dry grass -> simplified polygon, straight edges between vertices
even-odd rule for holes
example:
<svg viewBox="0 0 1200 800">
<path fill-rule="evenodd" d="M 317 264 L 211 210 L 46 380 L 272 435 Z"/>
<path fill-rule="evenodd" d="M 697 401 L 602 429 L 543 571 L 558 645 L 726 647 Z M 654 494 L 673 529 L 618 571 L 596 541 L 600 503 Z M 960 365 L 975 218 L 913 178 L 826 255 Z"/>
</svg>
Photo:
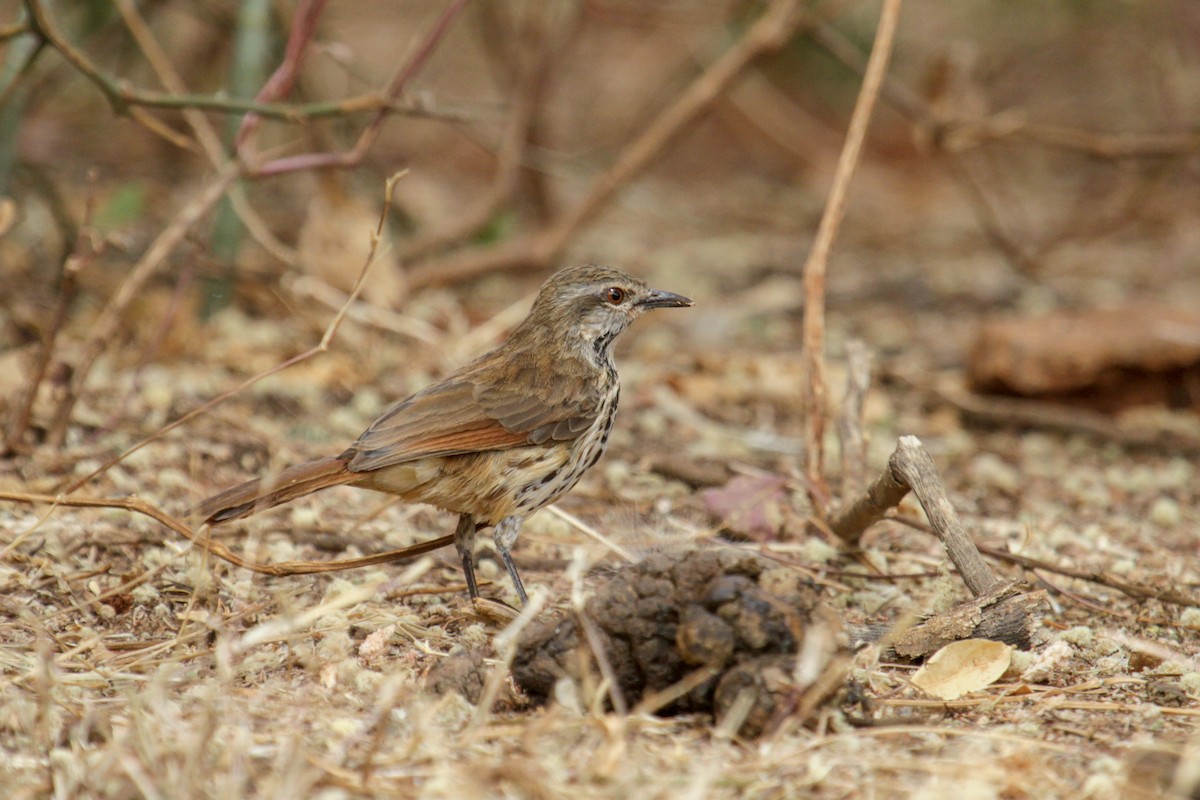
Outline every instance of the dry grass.
<svg viewBox="0 0 1200 800">
<path fill-rule="evenodd" d="M 1131 748 L 1154 741 L 1187 741 L 1198 719 L 1197 614 L 1151 602 L 1137 603 L 1093 585 L 1046 575 L 1060 589 L 1035 669 L 959 702 L 931 701 L 907 685 L 904 667 L 876 664 L 864 653 L 856 670 L 878 728 L 850 727 L 841 711 L 826 715 L 816 730 L 790 728 L 758 742 L 732 741 L 701 718 L 620 717 L 583 702 L 538 709 L 503 706 L 478 725 L 475 711 L 457 696 L 433 697 L 419 678 L 435 662 L 462 647 L 485 646 L 498 630 L 470 613 L 453 558 L 438 558 L 406 576 L 391 568 L 329 576 L 268 578 L 225 567 L 144 519 L 111 510 L 5 507 L 6 543 L 1 638 L 3 781 L 18 796 L 255 796 L 783 796 L 893 796 L 970 791 L 981 796 L 1114 796 Z M 1195 508 L 1193 467 L 1169 456 L 1120 456 L 1077 442 L 1060 445 L 1041 435 L 974 434 L 952 429 L 932 436 L 969 525 L 986 541 L 1006 540 L 1042 557 L 1185 585 L 1198 583 L 1194 560 L 1169 557 L 1189 546 L 1188 522 L 1162 530 L 1135 508 L 1165 490 Z M 730 440 L 757 425 L 730 410 L 790 396 L 789 379 L 775 356 L 707 357 L 698 369 L 686 357 L 656 355 L 672 328 L 658 326 L 633 337 L 625 362 L 629 396 L 615 450 L 565 505 L 633 555 L 707 533 L 708 524 L 692 491 L 637 466 L 671 439 L 695 455 L 736 450 Z M 341 384 L 389 385 L 388 365 L 369 375 L 356 353 L 383 353 L 380 333 L 351 321 L 335 349 L 298 370 L 322 375 L 284 375 L 239 397 L 216 416 L 156 442 L 101 477 L 90 493 L 115 495 L 134 491 L 178 510 L 211 488 L 264 465 L 336 448 L 370 412 L 367 401 L 341 402 Z M 442 532 L 448 521 L 425 511 L 388 505 L 373 495 L 338 488 L 252 522 L 228 543 L 269 561 L 352 554 L 365 547 L 393 547 Z M 872 561 L 887 573 L 932 576 L 888 583 L 852 577 L 849 564 L 828 574 L 826 595 L 850 617 L 933 607 L 963 593 L 956 578 L 935 578 L 937 545 L 919 533 L 884 524 L 866 537 Z M 218 324 L 203 345 L 204 365 L 183 359 L 146 381 L 129 403 L 176 407 L 206 393 L 243 363 L 242 325 Z M 602 561 L 609 548 L 545 513 L 530 523 L 517 557 L 558 607 L 570 605 L 566 566 L 575 547 Z M 76 445 L 60 458 L 26 459 L 4 482 L 45 489 L 138 434 L 120 428 Z M 667 379 L 703 419 L 730 418 L 711 429 L 683 425 L 655 406 L 651 389 Z M 88 394 L 86 413 L 103 419 L 125 396 L 121 370 L 112 369 L 111 384 Z M 286 324 L 261 329 L 252 346 L 260 363 L 295 347 Z M 902 398 L 875 408 L 872 425 L 879 446 L 890 428 L 910 426 Z M 822 575 L 815 549 L 801 543 L 767 548 Z M 402 346 L 386 358 L 440 361 L 437 351 Z M 734 463 L 768 465 L 777 458 L 745 444 Z M 1158 680 L 1182 674 L 1183 695 L 1157 694 Z M 798 434 L 800 420 L 776 416 L 775 431 Z M 774 374 L 774 389 L 747 378 L 747 371 Z M 1018 495 L 1006 482 L 1016 475 L 1025 482 Z M 482 575 L 501 577 L 488 559 Z"/>
</svg>

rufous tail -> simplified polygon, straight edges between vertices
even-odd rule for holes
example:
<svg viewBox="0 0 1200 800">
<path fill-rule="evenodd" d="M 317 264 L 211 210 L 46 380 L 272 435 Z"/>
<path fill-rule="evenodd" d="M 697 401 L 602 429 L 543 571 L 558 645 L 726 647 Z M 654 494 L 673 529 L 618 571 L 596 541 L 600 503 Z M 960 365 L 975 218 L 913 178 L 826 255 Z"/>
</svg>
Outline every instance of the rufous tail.
<svg viewBox="0 0 1200 800">
<path fill-rule="evenodd" d="M 324 488 L 351 482 L 361 476 L 348 470 L 346 458 L 323 458 L 286 469 L 264 480 L 254 479 L 227 489 L 201 502 L 191 510 L 190 516 L 208 524 L 216 524 L 243 518 Z"/>
</svg>

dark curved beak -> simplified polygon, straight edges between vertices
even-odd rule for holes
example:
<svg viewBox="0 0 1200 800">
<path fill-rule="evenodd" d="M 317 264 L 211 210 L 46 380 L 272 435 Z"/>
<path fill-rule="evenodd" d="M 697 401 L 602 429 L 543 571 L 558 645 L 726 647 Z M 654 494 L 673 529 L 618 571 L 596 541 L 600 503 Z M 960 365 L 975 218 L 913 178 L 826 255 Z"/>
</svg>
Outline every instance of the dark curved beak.
<svg viewBox="0 0 1200 800">
<path fill-rule="evenodd" d="M 645 298 L 638 302 L 639 306 L 646 309 L 674 307 L 689 307 L 694 305 L 694 302 L 690 299 L 681 295 L 660 290 L 651 290 Z"/>
</svg>

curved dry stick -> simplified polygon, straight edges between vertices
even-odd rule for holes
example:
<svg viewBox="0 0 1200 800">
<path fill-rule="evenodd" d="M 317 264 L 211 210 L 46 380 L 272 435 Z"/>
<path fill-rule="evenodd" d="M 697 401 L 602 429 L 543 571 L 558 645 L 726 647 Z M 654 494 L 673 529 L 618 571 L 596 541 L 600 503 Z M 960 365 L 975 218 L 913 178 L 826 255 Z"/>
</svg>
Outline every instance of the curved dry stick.
<svg viewBox="0 0 1200 800">
<path fill-rule="evenodd" d="M 327 0 L 301 0 L 293 16 L 282 62 L 263 85 L 255 99 L 260 102 L 275 101 L 290 94 L 298 78 L 300 68 L 316 30 L 316 26 L 324 10 Z M 251 112 L 244 117 L 234 139 L 236 149 L 240 151 L 245 139 L 261 124 L 262 116 Z"/>
<path fill-rule="evenodd" d="M 149 517 L 182 536 L 204 550 L 234 565 L 261 574 L 273 576 L 283 576 L 334 572 L 406 560 L 454 544 L 454 535 L 447 535 L 407 547 L 363 557 L 325 562 L 303 561 L 289 561 L 267 564 L 251 561 L 237 555 L 222 543 L 200 535 L 185 523 L 147 502 L 136 499 L 75 498 L 66 496 L 0 491 L 0 500 L 23 503 L 70 507 L 123 509 Z"/>
<path fill-rule="evenodd" d="M 82 249 L 84 236 L 81 232 L 77 237 L 75 251 L 64 261 L 56 295 L 55 307 L 47 324 L 43 329 L 35 363 L 25 391 L 15 403 L 16 407 L 4 431 L 5 439 L 0 453 L 7 454 L 28 451 L 25 438 L 39 390 L 46 378 L 56 350 L 58 337 L 67 318 L 68 312 L 77 290 L 79 271 L 92 256 L 90 252 L 85 253 Z M 81 231 L 87 227 L 87 220 Z"/>
<path fill-rule="evenodd" d="M 1138 583 L 1105 571 L 1075 568 L 987 546 L 979 546 L 981 553 L 989 557 L 1031 570 L 1040 570 L 1105 586 L 1121 592 L 1131 598 L 1139 601 L 1151 599 L 1170 604 L 1191 607 L 1200 607 L 1200 593 L 1190 594 L 1181 589 L 1170 586 L 1158 587 Z"/>
<path fill-rule="evenodd" d="M 132 107 L 184 110 L 189 109 L 230 114 L 252 113 L 264 117 L 288 122 L 333 117 L 341 117 L 364 112 L 404 114 L 428 118 L 442 118 L 461 121 L 461 115 L 440 113 L 418 100 L 410 102 L 373 92 L 340 100 L 294 104 L 261 102 L 219 96 L 135 89 L 123 81 L 112 78 L 105 74 L 85 55 L 68 41 L 38 0 L 23 0 L 30 15 L 29 27 L 18 30 L 14 28 L 4 29 L 0 34 L 20 35 L 30 31 L 57 51 L 82 75 L 96 86 L 108 101 L 116 114 L 132 114 Z"/>
<path fill-rule="evenodd" d="M 514 92 L 512 106 L 495 155 L 496 166 L 491 184 L 482 197 L 468 208 L 449 230 L 414 239 L 404 244 L 397 254 L 401 264 L 413 263 L 461 242 L 481 231 L 513 196 L 519 184 L 523 157 L 536 121 L 539 102 L 546 92 L 552 72 L 553 37 L 545 24 L 538 24 L 531 18 L 520 37 L 519 47 L 533 51 L 525 64 L 520 62 L 514 71 L 517 87 Z M 536 37 L 530 45 L 527 40 Z"/>
<path fill-rule="evenodd" d="M 133 0 L 114 0 L 127 28 L 161 83 L 167 90 L 180 94 L 186 93 L 187 87 L 181 75 L 177 72 L 163 47 L 158 41 Z M 285 264 L 294 265 L 296 261 L 295 250 L 278 239 L 250 204 L 241 183 L 234 183 L 229 188 L 228 197 L 232 207 L 252 237 L 269 253 Z M 200 149 L 214 167 L 219 168 L 228 160 L 221 137 L 212 123 L 204 114 L 195 109 L 184 109 L 181 114 L 192 130 Z M 132 114 L 145 124 L 147 119 L 155 119 L 143 109 L 134 109 Z"/>
</svg>

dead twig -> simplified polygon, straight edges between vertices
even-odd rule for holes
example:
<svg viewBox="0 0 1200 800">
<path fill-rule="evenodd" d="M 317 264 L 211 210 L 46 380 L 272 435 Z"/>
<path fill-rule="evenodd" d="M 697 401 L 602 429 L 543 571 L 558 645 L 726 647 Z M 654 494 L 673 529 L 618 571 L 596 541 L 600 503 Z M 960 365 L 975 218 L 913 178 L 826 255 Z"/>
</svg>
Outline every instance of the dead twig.
<svg viewBox="0 0 1200 800">
<path fill-rule="evenodd" d="M 933 532 L 940 540 L 973 596 L 980 597 L 993 590 L 999 581 L 963 528 L 955 510 L 947 497 L 933 461 L 916 436 L 902 436 L 884 471 L 863 496 L 849 506 L 829 527 L 841 539 L 851 545 L 857 544 L 866 528 L 885 517 L 887 511 L 897 506 L 910 490 L 915 494 L 926 514 Z"/>
<path fill-rule="evenodd" d="M 1038 270 L 1037 252 L 1030 252 L 1004 230 L 999 214 L 964 162 L 961 154 L 989 143 L 1003 141 L 1029 142 L 1109 161 L 1178 157 L 1200 152 L 1200 134 L 1193 131 L 1138 133 L 1092 131 L 1029 121 L 1021 109 L 1007 109 L 979 119 L 950 118 L 936 111 L 917 93 L 894 81 L 887 81 L 882 90 L 883 98 L 916 127 L 923 140 L 931 144 L 942 157 L 945 168 L 968 196 L 984 235 L 1024 274 L 1033 274 Z M 855 45 L 830 25 L 817 25 L 808 31 L 809 38 L 849 68 L 861 74 L 865 73 L 865 59 Z M 1051 242 L 1046 242 L 1036 249 L 1043 252 Z"/>
<path fill-rule="evenodd" d="M 980 551 L 986 556 L 1029 569 L 1049 572 L 1112 588 L 1136 600 L 1154 600 L 1175 605 L 1196 607 L 1200 605 L 1200 598 L 1172 588 L 1166 588 L 1136 583 L 1116 576 L 1108 572 L 1075 568 L 986 546 L 979 546 Z"/>
<path fill-rule="evenodd" d="M 295 104 L 281 103 L 264 103 L 253 100 L 243 100 L 217 95 L 204 95 L 136 89 L 126 82 L 109 76 L 67 40 L 46 10 L 42 0 L 23 0 L 30 15 L 28 30 L 60 53 L 71 66 L 99 89 L 116 114 L 135 116 L 136 107 L 181 110 L 187 109 L 228 114 L 252 113 L 267 118 L 290 122 L 313 119 L 348 116 L 360 113 L 389 114 L 406 114 L 414 116 L 460 119 L 458 115 L 442 114 L 421 101 L 407 102 L 398 97 L 374 92 L 339 100 Z M 27 31 L 10 29 L 13 35 L 19 35 Z"/>
<path fill-rule="evenodd" d="M 1192 132 L 1113 133 L 1031 122 L 1022 113 L 1008 110 L 977 120 L 967 119 L 945 120 L 941 121 L 939 138 L 949 150 L 961 150 L 994 141 L 1015 140 L 1035 143 L 1083 154 L 1091 157 L 1110 161 L 1181 156 L 1200 152 L 1200 133 Z"/>
<path fill-rule="evenodd" d="M 944 146 L 945 137 L 943 133 L 948 122 L 933 110 L 918 93 L 893 80 L 889 80 L 881 87 L 881 94 L 886 102 L 910 121 L 923 135 L 923 140 L 930 142 L 943 157 L 943 166 L 968 197 L 982 232 L 1010 261 L 1021 273 L 1030 274 L 1036 271 L 1037 263 L 1006 232 L 995 209 L 964 163 L 959 151 L 954 151 Z M 855 44 L 830 25 L 818 25 L 808 32 L 809 38 L 852 71 L 864 76 L 868 62 Z"/>
<path fill-rule="evenodd" d="M 1011 139 L 1037 143 L 1107 160 L 1150 158 L 1186 155 L 1200 151 L 1200 133 L 1193 131 L 1134 133 L 1098 131 L 1034 122 L 1021 109 L 1006 109 L 981 118 L 949 118 L 934 111 L 920 94 L 895 81 L 887 81 L 881 94 L 889 104 L 921 129 L 924 138 L 944 150 L 959 152 L 990 142 Z M 850 69 L 862 73 L 865 63 L 861 53 L 851 41 L 830 25 L 822 24 L 809 29 L 806 36 Z"/>
<path fill-rule="evenodd" d="M 968 422 L 996 426 L 1017 426 L 1086 436 L 1105 442 L 1112 442 L 1124 447 L 1190 455 L 1200 455 L 1200 437 L 1175 428 L 1147 429 L 1125 428 L 1115 423 L 1110 416 L 1070 406 L 1035 400 L 1007 397 L 974 395 L 963 392 L 950 393 L 934 391 L 933 395 L 938 399 L 956 408 Z"/>
<path fill-rule="evenodd" d="M 161 83 L 169 90 L 181 94 L 187 92 L 187 86 L 132 0 L 116 0 L 117 7 L 127 28 Z M 227 195 L 234 211 L 254 240 L 268 252 L 285 264 L 295 264 L 296 258 L 294 250 L 279 240 L 252 207 L 246 197 L 242 184 L 235 182 L 230 185 Z M 202 151 L 213 166 L 219 168 L 228 160 L 222 138 L 210 120 L 200 111 L 193 109 L 183 109 L 182 113 Z"/>
<path fill-rule="evenodd" d="M 46 378 L 54 356 L 58 335 L 66 319 L 68 311 L 76 293 L 78 272 L 92 259 L 90 248 L 86 253 L 82 249 L 87 239 L 83 232 L 86 228 L 86 222 L 77 237 L 75 251 L 64 262 L 58 288 L 55 306 L 47 325 L 43 330 L 36 360 L 24 393 L 17 402 L 5 434 L 4 454 L 10 454 L 27 451 L 25 437 L 39 390 Z"/>
<path fill-rule="evenodd" d="M 943 154 L 942 164 L 948 173 L 958 184 L 970 200 L 978 224 L 984 235 L 1022 275 L 1036 275 L 1040 268 L 1036 253 L 1031 254 L 1006 231 L 997 210 L 960 155 L 946 150 Z"/>
<path fill-rule="evenodd" d="M 511 56 L 518 62 L 512 71 L 517 88 L 496 155 L 496 168 L 491 184 L 483 197 L 469 208 L 451 229 L 413 240 L 405 245 L 399 253 L 400 263 L 405 264 L 417 261 L 474 235 L 491 221 L 499 209 L 509 202 L 518 187 L 522 163 L 540 103 L 549 85 L 549 78 L 553 74 L 552 61 L 558 50 L 554 45 L 554 38 L 547 28 L 546 13 L 529 12 L 526 24 L 517 39 L 521 44 Z"/>
<path fill-rule="evenodd" d="M 845 395 L 840 408 L 837 430 L 840 444 L 842 496 L 847 497 L 862 491 L 866 467 L 867 443 L 863 427 L 864 408 L 871 381 L 871 352 L 863 341 L 855 339 L 848 342 L 846 346 L 847 379 Z"/>
<path fill-rule="evenodd" d="M 832 187 L 811 250 L 803 268 L 805 306 L 802 335 L 802 359 L 805 371 L 804 393 L 805 423 L 805 475 L 814 507 L 819 512 L 826 507 L 828 494 L 824 480 L 824 439 L 827 396 L 824 360 L 825 275 L 830 251 L 843 217 L 850 183 L 857 165 L 869 123 L 886 73 L 898 22 L 901 0 L 885 0 L 873 45 L 839 159 Z"/>
<path fill-rule="evenodd" d="M 512 667 L 523 633 L 538 616 L 547 603 L 547 594 L 535 589 L 530 595 L 528 603 L 514 619 L 508 620 L 508 625 L 492 640 L 498 659 L 488 673 L 473 715 L 465 730 L 469 733 L 477 734 L 487 722 L 497 699 L 506 682 L 511 680 Z M 485 612 L 488 601 L 478 598 L 475 602 L 477 612 Z"/>
<path fill-rule="evenodd" d="M 8 24 L 0 27 L 0 44 L 18 36 L 27 34 L 31 32 L 30 26 L 24 21 L 17 22 Z"/>
<path fill-rule="evenodd" d="M 1127 580 L 1103 571 L 1074 568 L 984 545 L 978 545 L 979 551 L 987 557 L 1033 570 L 1039 570 L 1102 585 L 1119 591 L 1134 599 L 1141 600 L 1154 600 L 1179 606 L 1200 606 L 1200 598 L 1171 588 L 1161 589 Z M 932 533 L 931 527 L 918 520 L 889 514 L 883 518 L 928 533 Z M 1054 591 L 1067 595 L 1067 591 L 1047 583 Z M 881 576 L 868 576 L 875 579 Z"/>
<path fill-rule="evenodd" d="M 625 717 L 628 713 L 628 706 L 621 688 L 619 678 L 606 651 L 605 640 L 588 613 L 583 587 L 583 579 L 585 572 L 591 567 L 582 549 L 577 548 L 568 573 L 572 583 L 571 596 L 571 608 L 577 624 L 599 669 L 614 711 L 620 717 Z M 596 701 L 599 702 L 602 695 L 598 694 Z"/>
<path fill-rule="evenodd" d="M 262 87 L 255 99 L 259 102 L 274 102 L 289 95 L 297 81 L 302 63 L 315 32 L 317 23 L 324 10 L 327 0 L 301 0 L 292 17 L 288 40 L 282 61 Z M 234 139 L 235 146 L 240 153 L 246 140 L 261 124 L 262 116 L 250 111 L 242 120 Z"/>
<path fill-rule="evenodd" d="M 389 114 L 386 106 L 376 111 L 371 119 L 360 133 L 355 145 L 348 151 L 310 153 L 279 158 L 249 170 L 250 177 L 266 177 L 300 170 L 357 167 L 378 136 Z M 407 62 L 399 69 L 382 96 L 389 104 L 396 101 L 429 60 L 466 4 L 467 0 L 453 0 L 446 7 L 420 42 Z"/>
</svg>

